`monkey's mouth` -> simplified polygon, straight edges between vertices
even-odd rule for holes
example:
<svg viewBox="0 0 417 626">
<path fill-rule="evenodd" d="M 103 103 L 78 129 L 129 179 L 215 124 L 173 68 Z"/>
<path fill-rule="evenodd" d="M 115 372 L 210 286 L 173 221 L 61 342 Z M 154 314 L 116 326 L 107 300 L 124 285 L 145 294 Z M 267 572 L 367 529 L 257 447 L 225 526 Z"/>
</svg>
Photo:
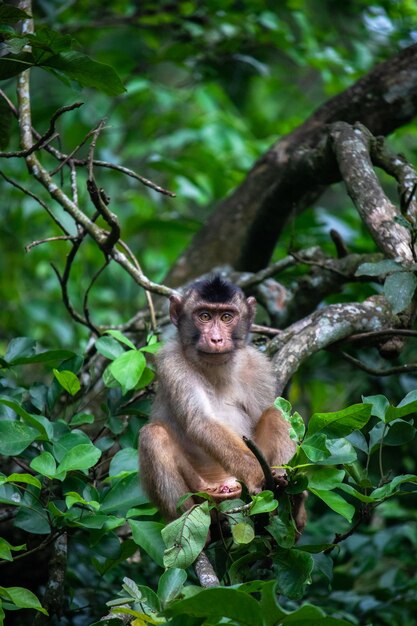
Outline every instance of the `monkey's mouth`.
<svg viewBox="0 0 417 626">
<path fill-rule="evenodd" d="M 198 354 L 199 354 L 201 358 L 207 362 L 211 362 L 214 364 L 219 363 L 224 363 L 230 359 L 233 353 L 233 350 L 219 351 L 210 351 L 198 350 Z"/>
</svg>

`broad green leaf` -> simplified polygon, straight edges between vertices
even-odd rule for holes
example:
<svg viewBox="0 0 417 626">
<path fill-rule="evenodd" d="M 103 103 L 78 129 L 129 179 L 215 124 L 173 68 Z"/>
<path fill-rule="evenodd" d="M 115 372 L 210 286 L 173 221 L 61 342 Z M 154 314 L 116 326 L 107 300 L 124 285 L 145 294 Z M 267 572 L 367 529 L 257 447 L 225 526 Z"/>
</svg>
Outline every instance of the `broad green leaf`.
<svg viewBox="0 0 417 626">
<path fill-rule="evenodd" d="M 34 609 L 39 611 L 46 615 L 48 615 L 47 611 L 43 608 L 38 599 L 31 591 L 22 587 L 0 587 L 0 596 L 6 599 L 19 608 L 25 608 Z"/>
<path fill-rule="evenodd" d="M 309 488 L 309 491 L 318 497 L 322 500 L 333 510 L 337 513 L 343 516 L 347 521 L 351 522 L 356 509 L 342 497 L 338 494 L 332 491 L 328 491 L 320 490 Z"/>
<path fill-rule="evenodd" d="M 400 490 L 401 485 L 408 483 L 417 483 L 417 475 L 407 474 L 406 475 L 396 476 L 393 480 L 386 484 L 374 490 L 371 494 L 373 498 L 378 500 L 382 500 L 392 495 Z"/>
<path fill-rule="evenodd" d="M 58 381 L 61 386 L 66 391 L 72 396 L 77 394 L 81 387 L 80 383 L 76 375 L 72 372 L 68 370 L 64 370 L 60 371 L 54 368 L 53 371 L 55 377 Z"/>
<path fill-rule="evenodd" d="M 109 367 L 111 373 L 121 386 L 124 395 L 130 390 L 135 388 L 139 381 L 146 366 L 146 360 L 143 354 L 137 350 L 130 350 L 125 352 L 114 360 Z"/>
<path fill-rule="evenodd" d="M 355 273 L 355 276 L 381 276 L 385 275 L 389 273 L 395 273 L 403 271 L 403 267 L 398 263 L 396 261 L 387 259 L 373 263 L 364 263 L 359 266 Z"/>
<path fill-rule="evenodd" d="M 274 403 L 274 407 L 281 411 L 283 415 L 284 418 L 289 422 L 291 418 L 292 407 L 290 402 L 282 397 L 279 397 L 275 399 Z"/>
<path fill-rule="evenodd" d="M 165 567 L 186 568 L 193 563 L 205 545 L 211 521 L 208 502 L 206 501 L 199 505 L 193 507 L 185 512 L 179 519 L 175 520 L 166 526 L 162 531 L 162 537 L 166 547 L 163 562 Z"/>
<path fill-rule="evenodd" d="M 364 404 L 371 404 L 371 415 L 379 418 L 385 422 L 385 416 L 388 409 L 390 405 L 388 400 L 385 396 L 378 394 L 380 395 L 368 396 L 362 398 Z"/>
<path fill-rule="evenodd" d="M 389 406 L 387 410 L 386 417 L 386 422 L 390 422 L 393 420 L 413 414 L 417 412 L 417 391 L 415 390 L 410 392 L 409 392 L 397 406 L 398 407 Z"/>
<path fill-rule="evenodd" d="M 56 463 L 55 459 L 51 453 L 45 451 L 41 453 L 31 461 L 30 466 L 34 471 L 51 479 L 55 476 L 56 472 Z"/>
<path fill-rule="evenodd" d="M 300 448 L 311 462 L 322 462 L 330 456 L 330 452 L 327 448 L 327 438 L 325 434 L 321 433 L 317 433 L 311 436 L 307 436 L 306 438 L 300 446 Z"/>
<path fill-rule="evenodd" d="M 129 447 L 118 451 L 114 456 L 111 461 L 109 471 L 109 476 L 117 476 L 125 472 L 138 472 L 138 453 L 136 449 Z"/>
<path fill-rule="evenodd" d="M 366 503 L 370 503 L 375 502 L 375 498 L 370 496 L 367 496 L 363 494 L 350 485 L 345 483 L 339 484 L 339 488 L 346 493 L 356 498 L 362 502 Z"/>
<path fill-rule="evenodd" d="M 0 454 L 6 456 L 14 456 L 19 454 L 29 446 L 34 441 L 39 437 L 39 432 L 25 424 L 20 422 L 8 420 L 0 420 Z"/>
<path fill-rule="evenodd" d="M 6 482 L 13 483 L 19 483 L 33 485 L 39 489 L 43 488 L 41 482 L 35 477 L 30 474 L 26 473 L 12 473 L 6 478 Z"/>
<path fill-rule="evenodd" d="M 162 567 L 164 567 L 163 558 L 165 546 L 161 534 L 164 524 L 158 522 L 144 521 L 137 521 L 129 519 L 128 523 L 132 531 L 132 536 L 135 543 L 145 550 L 156 563 Z"/>
<path fill-rule="evenodd" d="M 371 406 L 363 404 L 356 404 L 339 411 L 331 413 L 315 413 L 311 418 L 308 425 L 307 434 L 309 436 L 318 433 L 323 433 L 330 437 L 336 438 L 339 437 L 345 437 L 352 432 L 356 430 L 360 430 L 368 421 L 371 415 Z"/>
<path fill-rule="evenodd" d="M 10 363 L 21 357 L 30 357 L 34 355 L 36 346 L 36 342 L 32 339 L 27 337 L 16 337 L 9 342 L 6 353 L 4 357 L 7 362 Z"/>
<path fill-rule="evenodd" d="M 261 590 L 261 597 L 260 602 L 263 619 L 263 626 L 275 626 L 281 623 L 282 618 L 287 614 L 278 603 L 276 589 L 277 584 L 275 580 L 264 583 Z"/>
<path fill-rule="evenodd" d="M 314 566 L 314 562 L 311 555 L 295 548 L 289 549 L 278 548 L 272 556 L 273 561 L 276 567 L 276 579 L 279 592 L 292 599 L 298 599 L 302 597 L 306 585 L 311 583 L 311 574 Z"/>
<path fill-rule="evenodd" d="M 19 8 L 9 4 L 1 3 L 0 6 L 0 23 L 5 24 L 14 25 L 21 20 L 22 20 L 27 18 L 31 16 L 26 12 Z"/>
<path fill-rule="evenodd" d="M 331 490 L 340 486 L 345 476 L 345 471 L 332 468 L 320 467 L 310 467 L 305 470 L 308 478 L 308 484 L 310 488 L 322 490 Z"/>
<path fill-rule="evenodd" d="M 246 522 L 241 522 L 232 526 L 232 535 L 235 543 L 240 544 L 247 544 L 252 542 L 255 537 L 254 527 Z"/>
<path fill-rule="evenodd" d="M 113 479 L 111 488 L 107 491 L 102 500 L 100 510 L 104 513 L 109 513 L 113 512 L 122 515 L 127 511 L 133 507 L 138 506 L 149 502 L 149 498 L 142 489 L 136 473 L 133 473 L 121 478 Z"/>
<path fill-rule="evenodd" d="M 341 465 L 353 463 L 357 460 L 357 453 L 349 441 L 345 438 L 340 438 L 336 439 L 327 439 L 326 445 L 330 455 L 329 457 L 321 461 L 321 464 L 326 465 Z"/>
<path fill-rule="evenodd" d="M 161 602 L 163 607 L 165 607 L 180 594 L 184 584 L 187 579 L 187 574 L 183 569 L 173 568 L 165 571 L 160 578 L 158 584 L 158 590 L 157 594 Z"/>
<path fill-rule="evenodd" d="M 122 333 L 118 330 L 107 330 L 106 333 L 107 334 L 111 335 L 113 337 L 119 342 L 126 345 L 133 350 L 136 350 L 136 347 L 133 342 Z"/>
<path fill-rule="evenodd" d="M 293 523 L 290 517 L 289 510 L 279 514 L 272 516 L 266 529 L 270 533 L 277 543 L 280 546 L 284 548 L 291 548 L 295 543 L 296 537 L 295 535 L 296 531 Z"/>
<path fill-rule="evenodd" d="M 391 446 L 397 446 L 405 444 L 414 439 L 416 433 L 416 429 L 412 422 L 407 421 L 399 419 L 397 419 L 389 423 L 388 431 L 384 439 L 384 444 Z"/>
<path fill-rule="evenodd" d="M 98 352 L 104 356 L 112 361 L 125 352 L 124 348 L 120 344 L 115 338 L 106 336 L 102 336 L 96 340 L 95 345 Z"/>
<path fill-rule="evenodd" d="M 28 413 L 19 403 L 14 400 L 8 398 L 0 397 L 0 403 L 10 408 L 18 415 L 31 427 L 36 429 L 44 439 L 49 440 L 53 437 L 53 429 L 51 424 L 47 418 L 43 416 Z"/>
<path fill-rule="evenodd" d="M 297 442 L 301 442 L 305 434 L 306 429 L 304 421 L 302 417 L 298 412 L 294 412 L 294 413 L 290 419 L 290 435 L 291 439 Z"/>
<path fill-rule="evenodd" d="M 266 490 L 252 497 L 252 504 L 250 508 L 250 515 L 270 512 L 274 510 L 278 507 L 278 502 L 274 498 L 272 491 Z"/>
<path fill-rule="evenodd" d="M 9 561 L 13 560 L 12 550 L 14 552 L 26 550 L 27 548 L 26 544 L 18 545 L 20 546 L 15 546 L 11 544 L 4 538 L 0 537 L 0 559 Z"/>
<path fill-rule="evenodd" d="M 90 424 L 94 423 L 95 418 L 93 414 L 87 413 L 77 413 L 71 418 L 70 423 L 69 421 L 70 426 L 79 426 L 85 424 Z"/>
<path fill-rule="evenodd" d="M 417 278 L 413 272 L 405 271 L 387 276 L 384 285 L 384 294 L 391 306 L 394 313 L 398 313 L 405 310 L 411 303 L 417 286 Z"/>
<path fill-rule="evenodd" d="M 36 353 L 30 356 L 22 356 L 16 357 L 9 363 L 14 366 L 24 364 L 42 363 L 49 364 L 55 363 L 59 364 L 64 360 L 74 357 L 75 353 L 71 351 L 67 350 L 56 350 L 50 350 Z"/>
<path fill-rule="evenodd" d="M 101 456 L 102 452 L 90 442 L 89 444 L 80 444 L 70 449 L 64 456 L 59 464 L 57 472 L 67 472 L 73 470 L 86 470 L 95 465 Z"/>
<path fill-rule="evenodd" d="M 174 603 L 164 611 L 164 615 L 168 617 L 182 616 L 203 617 L 207 623 L 218 623 L 217 620 L 230 620 L 237 623 L 249 626 L 262 626 L 263 622 L 261 608 L 258 602 L 248 594 L 237 589 L 217 587 L 219 588 L 206 588 L 192 597 Z"/>
<path fill-rule="evenodd" d="M 65 495 L 65 502 L 68 509 L 72 508 L 74 505 L 79 504 L 90 508 L 96 511 L 100 508 L 99 502 L 93 501 L 88 501 L 86 500 L 76 492 L 67 492 Z"/>
<path fill-rule="evenodd" d="M 91 445 L 91 441 L 87 435 L 83 432 L 76 430 L 72 432 L 68 432 L 62 436 L 56 435 L 54 439 L 53 449 L 53 453 L 55 458 L 58 462 L 61 462 L 65 455 L 73 448 L 78 445 L 84 444 Z"/>
<path fill-rule="evenodd" d="M 59 71 L 72 80 L 75 80 L 85 87 L 91 87 L 99 90 L 111 96 L 115 96 L 123 93 L 125 89 L 114 69 L 109 65 L 97 62 L 81 52 L 75 51 L 65 51 L 46 59 L 41 65 L 46 69 L 50 68 Z"/>
</svg>

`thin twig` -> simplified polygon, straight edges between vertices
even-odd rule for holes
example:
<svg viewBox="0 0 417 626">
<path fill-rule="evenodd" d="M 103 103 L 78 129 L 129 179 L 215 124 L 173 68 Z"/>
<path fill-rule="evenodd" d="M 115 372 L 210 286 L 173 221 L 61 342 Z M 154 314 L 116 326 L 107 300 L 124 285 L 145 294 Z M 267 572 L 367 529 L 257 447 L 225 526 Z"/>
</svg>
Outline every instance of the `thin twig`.
<svg viewBox="0 0 417 626">
<path fill-rule="evenodd" d="M 29 244 L 28 243 L 25 247 L 25 251 L 28 252 L 33 248 L 39 245 L 55 241 L 73 241 L 77 238 L 75 236 L 67 235 L 63 235 L 61 236 L 56 236 L 43 239 L 34 241 Z"/>
<path fill-rule="evenodd" d="M 401 373 L 412 372 L 417 371 L 417 363 L 411 363 L 386 369 L 374 368 L 368 366 L 358 359 L 349 354 L 345 352 L 341 352 L 341 355 L 348 361 L 360 369 L 371 375 L 378 376 L 388 376 Z"/>
<path fill-rule="evenodd" d="M 55 137 L 55 123 L 60 116 L 65 113 L 83 105 L 81 101 L 76 103 L 62 107 L 55 112 L 51 118 L 49 127 L 45 134 L 40 137 L 31 147 L 23 150 L 12 152 L 0 152 L 0 157 L 8 158 L 17 157 L 22 157 L 26 158 L 32 154 L 37 150 L 42 148 Z"/>
</svg>

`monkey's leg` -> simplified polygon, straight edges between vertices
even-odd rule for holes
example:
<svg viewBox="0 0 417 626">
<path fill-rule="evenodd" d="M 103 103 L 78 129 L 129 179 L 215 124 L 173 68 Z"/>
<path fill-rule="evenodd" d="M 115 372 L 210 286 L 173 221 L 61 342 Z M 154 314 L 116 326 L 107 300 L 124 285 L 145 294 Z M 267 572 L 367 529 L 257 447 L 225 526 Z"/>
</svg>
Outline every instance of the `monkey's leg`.
<svg viewBox="0 0 417 626">
<path fill-rule="evenodd" d="M 255 429 L 254 438 L 255 442 L 271 466 L 278 466 L 287 464 L 294 454 L 296 448 L 295 443 L 289 438 L 289 426 L 279 410 L 271 407 L 263 412 L 259 420 Z M 304 503 L 306 496 L 305 492 L 292 496 L 292 514 L 298 530 L 301 533 L 306 523 L 306 512 Z M 284 469 L 277 468 L 273 470 L 274 478 L 277 484 L 285 489 L 287 483 Z"/>
<path fill-rule="evenodd" d="M 179 498 L 187 492 L 202 491 L 205 484 L 192 465 L 168 428 L 163 424 L 155 422 L 146 425 L 141 429 L 139 450 L 141 473 L 141 479 L 146 491 L 166 518 L 171 519 L 178 517 L 177 506 Z M 189 498 L 184 504 L 185 508 L 189 508 L 195 503 Z"/>
</svg>

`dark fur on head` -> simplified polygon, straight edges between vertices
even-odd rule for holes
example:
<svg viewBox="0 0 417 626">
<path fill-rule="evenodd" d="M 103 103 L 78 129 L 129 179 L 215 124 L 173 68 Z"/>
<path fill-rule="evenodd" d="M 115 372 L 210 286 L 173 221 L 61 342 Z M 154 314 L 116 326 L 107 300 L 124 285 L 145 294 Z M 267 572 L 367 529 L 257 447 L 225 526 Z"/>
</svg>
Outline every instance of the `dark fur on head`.
<svg viewBox="0 0 417 626">
<path fill-rule="evenodd" d="M 244 295 L 240 288 L 234 285 L 220 276 L 220 274 L 214 274 L 205 279 L 199 280 L 190 286 L 190 290 L 197 292 L 201 299 L 210 303 L 220 303 L 222 304 L 231 302 L 236 295 L 244 299 Z"/>
</svg>

